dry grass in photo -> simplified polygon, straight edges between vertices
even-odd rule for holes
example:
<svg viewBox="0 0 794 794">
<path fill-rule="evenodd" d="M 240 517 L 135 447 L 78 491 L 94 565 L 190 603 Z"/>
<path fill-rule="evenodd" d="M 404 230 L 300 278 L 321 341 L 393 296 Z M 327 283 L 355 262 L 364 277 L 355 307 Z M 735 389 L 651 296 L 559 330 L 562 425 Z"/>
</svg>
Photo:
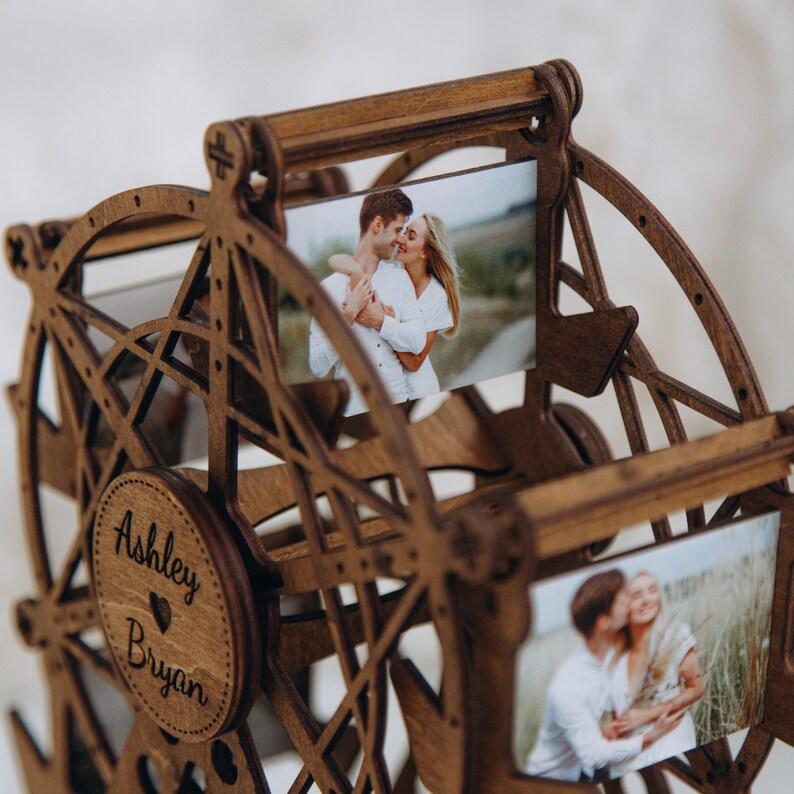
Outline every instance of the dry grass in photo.
<svg viewBox="0 0 794 794">
<path fill-rule="evenodd" d="M 688 624 L 696 638 L 699 661 L 703 675 L 705 695 L 691 708 L 699 746 L 760 722 L 763 715 L 763 697 L 769 653 L 769 638 L 775 565 L 775 546 L 740 557 L 725 557 L 707 570 L 689 577 L 663 583 L 664 613 Z M 573 628 L 565 626 L 532 638 L 518 654 L 514 724 L 514 756 L 518 768 L 522 768 L 536 740 L 544 714 L 546 692 L 557 669 L 581 640 Z M 614 567 L 623 567 L 617 560 Z"/>
</svg>

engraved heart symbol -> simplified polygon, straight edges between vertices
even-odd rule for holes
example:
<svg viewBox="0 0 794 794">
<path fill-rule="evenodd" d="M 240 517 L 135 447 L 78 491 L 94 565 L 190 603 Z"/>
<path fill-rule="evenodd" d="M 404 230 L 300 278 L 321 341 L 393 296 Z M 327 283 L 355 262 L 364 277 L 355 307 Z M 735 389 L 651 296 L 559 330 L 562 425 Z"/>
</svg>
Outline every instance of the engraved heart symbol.
<svg viewBox="0 0 794 794">
<path fill-rule="evenodd" d="M 158 627 L 163 634 L 167 631 L 170 625 L 172 616 L 171 608 L 167 599 L 159 597 L 155 592 L 150 592 L 150 607 Z"/>
</svg>

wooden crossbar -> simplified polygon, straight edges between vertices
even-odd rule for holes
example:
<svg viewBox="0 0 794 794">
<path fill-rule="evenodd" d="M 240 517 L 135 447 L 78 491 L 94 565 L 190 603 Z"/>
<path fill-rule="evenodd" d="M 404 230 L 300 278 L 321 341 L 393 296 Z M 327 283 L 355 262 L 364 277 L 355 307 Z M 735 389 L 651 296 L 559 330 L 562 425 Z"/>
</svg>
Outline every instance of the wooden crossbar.
<svg viewBox="0 0 794 794">
<path fill-rule="evenodd" d="M 516 70 L 385 94 L 268 116 L 264 118 L 277 137 L 289 171 L 294 172 L 396 152 L 425 145 L 457 140 L 518 128 L 526 125 L 533 116 L 545 113 L 550 107 L 548 92 L 537 84 L 534 69 L 525 68 Z"/>
<path fill-rule="evenodd" d="M 791 413 L 771 415 L 721 432 L 713 436 L 569 475 L 528 488 L 518 494 L 518 503 L 534 524 L 537 554 L 542 559 L 547 559 L 611 536 L 623 527 L 645 520 L 655 520 L 673 511 L 693 507 L 711 498 L 744 492 L 783 479 L 788 475 L 794 451 L 794 433 L 791 426 Z"/>
</svg>

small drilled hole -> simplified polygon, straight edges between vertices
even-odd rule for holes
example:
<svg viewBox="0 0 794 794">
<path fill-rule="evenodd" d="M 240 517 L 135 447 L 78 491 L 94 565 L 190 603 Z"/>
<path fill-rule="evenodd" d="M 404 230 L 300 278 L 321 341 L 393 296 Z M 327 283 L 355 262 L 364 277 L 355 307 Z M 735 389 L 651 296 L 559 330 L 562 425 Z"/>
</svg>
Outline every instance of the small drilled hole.
<svg viewBox="0 0 794 794">
<path fill-rule="evenodd" d="M 702 294 L 698 293 L 694 295 L 694 301 L 696 305 L 701 305 L 703 301 L 703 297 Z"/>
<path fill-rule="evenodd" d="M 110 401 L 106 398 L 104 399 L 103 400 L 103 404 L 106 409 L 109 409 L 110 407 Z"/>
<path fill-rule="evenodd" d="M 72 338 L 71 337 L 67 337 L 67 343 L 68 347 L 72 348 L 74 346 L 74 342 Z"/>
<path fill-rule="evenodd" d="M 745 762 L 739 761 L 737 767 L 738 765 L 738 769 L 741 774 L 745 774 L 747 770 L 747 766 Z"/>
<path fill-rule="evenodd" d="M 146 756 L 140 756 L 137 765 L 137 770 L 139 782 L 144 794 L 159 794 L 160 790 L 160 782 L 156 769 L 150 759 Z"/>
<path fill-rule="evenodd" d="M 195 205 L 193 200 L 191 199 L 192 200 L 188 200 L 188 209 L 192 214 L 195 210 Z"/>
<path fill-rule="evenodd" d="M 645 227 L 647 223 L 647 219 L 644 215 L 640 215 L 638 219 L 638 223 L 641 228 Z"/>
<path fill-rule="evenodd" d="M 740 389 L 738 393 L 739 399 L 743 401 L 747 399 L 748 394 L 746 390 L 742 388 L 743 389 Z"/>
<path fill-rule="evenodd" d="M 496 599 L 492 592 L 486 595 L 485 607 L 486 613 L 492 616 L 497 615 L 498 611 Z"/>
<path fill-rule="evenodd" d="M 217 360 L 214 363 L 215 370 L 219 373 L 222 369 L 222 365 L 221 361 Z"/>
<path fill-rule="evenodd" d="M 337 563 L 336 566 L 337 571 L 339 574 L 343 574 L 345 569 L 344 564 L 340 563 Z"/>
<path fill-rule="evenodd" d="M 167 743 L 171 745 L 175 745 L 179 743 L 179 739 L 175 737 L 163 729 L 159 728 L 160 732 L 163 737 Z"/>
<path fill-rule="evenodd" d="M 92 374 L 92 372 L 90 368 L 86 367 L 84 371 L 86 376 L 86 377 L 90 378 Z"/>
<path fill-rule="evenodd" d="M 217 237 L 217 241 L 216 239 L 217 245 L 220 248 L 224 247 L 223 246 L 223 240 L 221 237 Z"/>
<path fill-rule="evenodd" d="M 90 216 L 89 219 L 89 224 L 92 228 L 95 227 L 95 220 L 94 218 Z"/>
<path fill-rule="evenodd" d="M 18 628 L 22 635 L 28 637 L 31 633 L 33 628 L 33 624 L 29 616 L 25 615 L 18 616 Z"/>
<path fill-rule="evenodd" d="M 248 245 L 253 245 L 254 239 L 252 234 L 248 233 L 246 236 L 246 238 Z"/>
<path fill-rule="evenodd" d="M 134 198 L 134 202 L 137 208 L 141 206 L 141 200 L 139 196 L 137 194 Z"/>
<path fill-rule="evenodd" d="M 215 281 L 215 285 L 217 290 L 221 290 L 222 288 L 222 283 L 220 279 L 216 279 Z"/>
<path fill-rule="evenodd" d="M 369 564 L 368 560 L 364 559 L 360 561 L 360 565 L 362 569 L 362 570 L 366 570 L 369 566 Z"/>
<path fill-rule="evenodd" d="M 217 740 L 213 743 L 211 754 L 213 767 L 217 775 L 225 784 L 230 785 L 234 784 L 237 780 L 238 776 L 238 771 L 234 756 L 230 748 L 223 741 Z"/>
<path fill-rule="evenodd" d="M 52 318 L 55 318 L 56 316 L 56 311 L 54 307 L 52 307 L 49 309 L 49 313 Z"/>
<path fill-rule="evenodd" d="M 222 324 L 221 320 L 217 319 L 216 318 L 215 324 L 216 330 L 221 331 L 222 329 Z"/>
<path fill-rule="evenodd" d="M 60 266 L 58 262 L 57 261 L 53 263 L 53 267 L 56 273 L 58 273 L 60 270 Z"/>
<path fill-rule="evenodd" d="M 581 161 L 577 161 L 576 166 L 576 170 L 577 174 L 581 174 L 584 170 L 584 163 Z"/>
</svg>

